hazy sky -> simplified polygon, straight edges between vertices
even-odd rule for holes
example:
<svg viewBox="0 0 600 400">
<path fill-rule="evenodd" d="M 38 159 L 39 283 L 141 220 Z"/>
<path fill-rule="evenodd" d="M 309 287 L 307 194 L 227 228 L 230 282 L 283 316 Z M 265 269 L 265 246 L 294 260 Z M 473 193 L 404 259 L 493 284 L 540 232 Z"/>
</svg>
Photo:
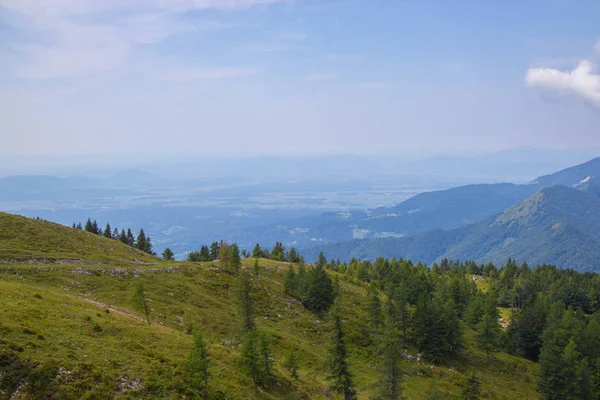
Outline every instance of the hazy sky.
<svg viewBox="0 0 600 400">
<path fill-rule="evenodd" d="M 600 75 L 594 63 L 600 62 L 600 1 L 558 1 L 416 0 L 412 1 L 242 0 L 0 0 L 0 155 L 37 154 L 93 154 L 119 152 L 207 154 L 324 153 L 384 153 L 388 154 L 487 151 L 526 145 L 561 148 L 600 146 Z"/>
</svg>

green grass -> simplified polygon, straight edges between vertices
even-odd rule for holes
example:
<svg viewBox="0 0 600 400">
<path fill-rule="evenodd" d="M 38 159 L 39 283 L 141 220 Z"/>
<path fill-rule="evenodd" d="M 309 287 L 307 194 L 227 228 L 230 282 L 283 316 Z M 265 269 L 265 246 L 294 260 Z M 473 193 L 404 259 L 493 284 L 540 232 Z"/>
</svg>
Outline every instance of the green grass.
<svg viewBox="0 0 600 400">
<path fill-rule="evenodd" d="M 115 240 L 109 240 L 103 237 L 50 222 L 38 221 L 24 217 L 0 212 L 0 261 L 15 260 L 45 259 L 49 261 L 66 260 L 80 260 L 117 266 L 126 265 L 134 265 L 144 263 L 157 263 L 157 258 L 123 244 Z"/>
<path fill-rule="evenodd" d="M 221 391 L 230 399 L 254 398 L 263 399 L 324 399 L 329 397 L 325 368 L 330 320 L 310 314 L 297 302 L 283 294 L 282 287 L 288 264 L 260 259 L 260 271 L 254 277 L 257 329 L 268 334 L 273 353 L 277 385 L 258 393 L 238 369 L 239 349 L 232 275 L 221 272 L 212 264 L 165 262 L 154 259 L 157 265 L 141 266 L 121 256 L 131 249 L 117 247 L 121 267 L 80 265 L 39 266 L 24 264 L 0 265 L 0 375 L 6 374 L 0 381 L 0 398 L 10 397 L 9 392 L 29 377 L 29 383 L 21 388 L 21 392 L 34 391 L 41 398 L 46 393 L 60 393 L 60 398 L 180 398 L 186 395 L 185 360 L 191 349 L 190 325 L 202 327 L 214 365 L 211 369 L 211 393 Z M 535 391 L 536 364 L 502 353 L 495 353 L 491 362 L 487 361 L 484 353 L 475 348 L 471 331 L 466 331 L 467 349 L 459 359 L 439 367 L 420 361 L 403 359 L 404 391 L 407 398 L 418 399 L 431 387 L 436 387 L 446 399 L 458 399 L 469 372 L 474 372 L 481 378 L 485 399 L 539 399 Z M 374 395 L 377 378 L 375 343 L 368 330 L 365 291 L 363 287 L 341 280 L 343 316 L 350 354 L 350 364 L 361 400 Z M 130 300 L 136 284 L 140 279 L 144 283 L 152 312 L 152 326 L 148 326 L 132 308 Z M 284 356 L 292 350 L 297 350 L 300 379 L 295 381 L 283 364 Z M 74 247 L 66 253 L 70 259 L 95 259 L 95 250 Z M 46 235 L 70 229 L 35 221 L 48 229 Z M 111 240 L 84 237 L 86 244 L 97 239 L 105 246 L 115 246 Z M 13 244 L 31 239 L 44 247 L 45 239 L 17 237 Z M 252 272 L 254 259 L 245 259 L 242 264 Z M 39 257 L 29 244 L 22 253 Z M 7 377 L 13 379 L 14 386 L 6 383 Z M 53 253 L 52 248 L 44 248 L 43 253 Z M 417 352 L 409 346 L 408 352 L 413 355 Z"/>
</svg>

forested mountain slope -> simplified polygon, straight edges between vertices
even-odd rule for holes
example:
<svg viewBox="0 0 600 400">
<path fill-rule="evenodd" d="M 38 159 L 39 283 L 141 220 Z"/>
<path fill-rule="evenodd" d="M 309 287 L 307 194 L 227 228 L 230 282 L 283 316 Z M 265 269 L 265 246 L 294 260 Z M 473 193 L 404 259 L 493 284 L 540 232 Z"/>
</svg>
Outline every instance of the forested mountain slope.
<svg viewBox="0 0 600 400">
<path fill-rule="evenodd" d="M 208 384 L 211 398 L 310 399 L 340 398 L 327 378 L 333 373 L 327 361 L 336 319 L 333 308 L 316 314 L 307 309 L 315 294 L 323 292 L 311 277 L 320 276 L 328 279 L 328 296 L 337 295 L 342 318 L 337 320 L 345 335 L 349 369 L 359 399 L 368 399 L 380 392 L 381 373 L 380 332 L 371 322 L 374 297 L 384 305 L 388 302 L 386 293 L 367 291 L 367 283 L 338 272 L 324 270 L 320 267 L 296 266 L 297 278 L 289 278 L 290 264 L 261 259 L 243 259 L 241 268 L 232 268 L 233 259 L 202 263 L 164 261 L 138 252 L 111 239 L 41 221 L 27 220 L 4 214 L 0 220 L 0 260 L 20 258 L 18 262 L 0 261 L 0 398 L 190 398 L 204 394 L 203 382 L 194 372 L 195 328 L 201 328 L 210 362 Z M 450 354 L 445 350 L 437 355 L 425 356 L 418 335 L 410 330 L 401 355 L 394 357 L 401 372 L 401 391 L 408 399 L 420 399 L 427 393 L 443 398 L 458 399 L 469 386 L 497 399 L 538 398 L 535 388 L 537 365 L 518 356 L 494 350 L 491 363 L 482 348 L 475 346 L 473 327 L 453 317 L 462 327 L 453 336 L 463 344 Z M 251 320 L 268 347 L 269 378 L 258 378 L 248 371 L 248 336 L 241 335 L 243 310 L 251 310 Z M 476 295 L 476 288 L 469 277 L 446 278 L 406 264 L 414 281 L 430 282 L 424 287 L 412 285 L 424 300 L 447 295 L 446 287 L 456 280 L 470 297 Z M 242 307 L 241 293 L 249 293 L 251 308 Z M 51 257 L 69 257 L 69 264 L 58 264 Z M 148 314 L 140 305 L 140 287 Z M 406 312 L 414 313 L 415 297 Z M 139 264 L 143 256 L 152 265 Z M 339 291 L 333 281 L 339 277 Z"/>
<path fill-rule="evenodd" d="M 355 241 L 320 247 L 305 252 L 307 259 L 313 259 L 321 250 L 329 257 L 346 260 L 352 257 L 373 259 L 379 256 L 408 258 L 428 263 L 446 258 L 475 261 L 481 263 L 491 262 L 501 264 L 510 258 L 535 264 L 550 264 L 565 268 L 572 268 L 583 271 L 593 271 L 599 269 L 600 249 L 600 199 L 593 194 L 596 190 L 595 186 L 589 185 L 582 190 L 559 185 L 544 189 L 528 198 L 523 202 L 494 217 L 450 231 L 435 230 L 405 238 Z"/>
</svg>

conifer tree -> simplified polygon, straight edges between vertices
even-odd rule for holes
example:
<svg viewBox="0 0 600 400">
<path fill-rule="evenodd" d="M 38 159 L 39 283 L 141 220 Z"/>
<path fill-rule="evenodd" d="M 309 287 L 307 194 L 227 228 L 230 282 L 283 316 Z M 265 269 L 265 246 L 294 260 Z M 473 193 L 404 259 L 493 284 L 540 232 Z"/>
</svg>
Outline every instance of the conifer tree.
<svg viewBox="0 0 600 400">
<path fill-rule="evenodd" d="M 295 272 L 294 267 L 293 265 L 289 265 L 288 270 L 285 276 L 284 281 L 284 293 L 285 293 L 291 296 L 295 296 L 296 294 L 296 276 Z"/>
<path fill-rule="evenodd" d="M 260 356 L 258 340 L 256 331 L 252 330 L 245 334 L 242 346 L 240 364 L 241 372 L 252 380 L 256 387 L 264 382 L 263 365 L 263 361 Z"/>
<path fill-rule="evenodd" d="M 210 251 L 207 245 L 202 245 L 200 250 L 199 257 L 199 261 L 204 262 L 210 261 L 211 259 Z"/>
<path fill-rule="evenodd" d="M 253 300 L 252 296 L 253 288 L 250 276 L 247 271 L 242 271 L 237 278 L 236 291 L 238 306 L 238 311 L 239 323 L 241 331 L 244 334 L 255 329 L 253 310 Z"/>
<path fill-rule="evenodd" d="M 469 377 L 463 390 L 462 395 L 463 400 L 479 400 L 481 396 L 480 387 L 481 383 L 477 378 L 474 373 L 471 373 Z"/>
<path fill-rule="evenodd" d="M 75 222 L 73 222 L 72 227 L 72 229 L 76 229 L 77 227 Z"/>
<path fill-rule="evenodd" d="M 194 342 L 192 350 L 188 360 L 188 372 L 192 386 L 195 391 L 203 393 L 203 397 L 208 400 L 209 396 L 209 369 L 212 364 L 211 360 L 209 359 L 207 349 L 201 332 L 199 329 L 195 329 L 194 334 Z"/>
<path fill-rule="evenodd" d="M 260 267 L 258 258 L 256 258 L 254 259 L 253 272 L 257 277 L 260 272 Z"/>
<path fill-rule="evenodd" d="M 252 257 L 256 258 L 260 258 L 262 255 L 262 253 L 260 245 L 257 243 L 254 248 L 252 252 Z"/>
<path fill-rule="evenodd" d="M 229 268 L 233 273 L 237 273 L 241 267 L 241 261 L 239 248 L 237 244 L 238 243 L 233 243 L 229 248 L 229 252 L 230 264 Z"/>
<path fill-rule="evenodd" d="M 331 334 L 331 343 L 328 355 L 328 368 L 330 373 L 327 378 L 330 382 L 330 386 L 331 390 L 343 395 L 345 400 L 351 400 L 356 398 L 356 393 L 354 389 L 352 376 L 349 370 L 348 361 L 348 356 L 345 341 L 345 336 L 342 325 L 340 313 L 340 300 L 338 297 L 332 309 L 333 327 Z"/>
<path fill-rule="evenodd" d="M 288 262 L 293 263 L 299 263 L 301 258 L 294 247 L 291 247 L 290 250 L 289 250 L 286 258 Z"/>
<path fill-rule="evenodd" d="M 112 230 L 109 223 L 107 223 L 106 227 L 103 233 L 103 236 L 106 238 L 112 238 Z"/>
<path fill-rule="evenodd" d="M 84 230 L 83 229 L 81 222 L 78 222 L 76 229 L 80 230 Z"/>
<path fill-rule="evenodd" d="M 112 239 L 117 240 L 119 240 L 120 236 L 119 235 L 119 230 L 116 228 L 115 227 L 112 233 Z"/>
<path fill-rule="evenodd" d="M 145 289 L 143 283 L 139 280 L 136 285 L 135 291 L 132 300 L 132 304 L 134 308 L 141 312 L 143 312 L 147 320 L 148 325 L 151 325 L 149 317 L 150 313 L 150 309 L 149 309 L 145 295 Z"/>
<path fill-rule="evenodd" d="M 102 231 L 98 224 L 96 220 L 95 219 L 92 223 L 92 225 L 91 232 L 95 234 L 101 234 L 102 232 Z"/>
<path fill-rule="evenodd" d="M 87 232 L 94 233 L 96 233 L 94 229 L 93 224 L 91 220 L 91 218 L 88 218 L 85 224 L 84 230 Z"/>
<path fill-rule="evenodd" d="M 135 238 L 130 228 L 128 228 L 126 238 L 127 236 L 127 244 L 130 246 L 134 247 L 135 245 Z"/>
<path fill-rule="evenodd" d="M 303 298 L 301 299 L 306 308 L 318 315 L 329 309 L 329 308 L 333 302 L 335 295 L 333 284 L 329 276 L 322 266 L 313 268 L 308 276 L 308 283 L 306 291 Z"/>
<path fill-rule="evenodd" d="M 210 246 L 210 260 L 213 261 L 218 260 L 219 256 L 220 245 L 219 242 L 212 242 Z"/>
<path fill-rule="evenodd" d="M 401 372 L 399 364 L 401 353 L 396 317 L 398 311 L 397 304 L 394 304 L 395 300 L 388 298 L 386 305 L 385 326 L 380 347 L 379 378 L 379 394 L 377 399 L 384 400 L 397 400 L 401 398 L 401 390 L 400 386 L 401 380 Z"/>
<path fill-rule="evenodd" d="M 142 228 L 139 233 L 135 242 L 135 246 L 138 250 L 142 251 L 146 251 L 147 247 L 147 238 Z"/>
<path fill-rule="evenodd" d="M 373 283 L 367 287 L 367 297 L 369 318 L 370 326 L 374 332 L 378 332 L 383 323 L 383 317 L 380 297 L 376 287 Z"/>
<path fill-rule="evenodd" d="M 162 256 L 164 260 L 174 260 L 174 254 L 171 249 L 167 247 L 167 249 L 166 247 L 162 253 Z"/>
<path fill-rule="evenodd" d="M 481 321 L 476 327 L 476 342 L 479 348 L 480 348 L 486 352 L 486 356 L 488 361 L 490 360 L 490 353 L 498 347 L 501 330 L 500 326 L 498 322 L 498 318 L 493 315 L 488 313 L 489 314 L 484 315 Z"/>
<path fill-rule="evenodd" d="M 322 251 L 321 251 L 318 256 L 317 260 L 315 262 L 315 267 L 322 267 L 324 268 L 327 263 L 327 260 L 324 255 Z"/>
<path fill-rule="evenodd" d="M 219 252 L 218 257 L 220 269 L 224 271 L 230 271 L 231 261 L 231 252 L 230 252 L 228 243 L 224 241 L 221 241 L 219 248 Z"/>
<path fill-rule="evenodd" d="M 152 241 L 150 236 L 149 235 L 146 237 L 146 241 L 144 247 L 144 252 L 151 255 L 155 255 L 155 254 L 152 249 L 153 249 L 153 246 Z"/>
<path fill-rule="evenodd" d="M 274 247 L 271 252 L 271 259 L 277 261 L 284 261 L 285 251 L 283 244 L 277 241 Z"/>
<path fill-rule="evenodd" d="M 262 364 L 262 380 L 263 384 L 267 384 L 271 381 L 272 375 L 272 364 L 273 364 L 271 352 L 267 338 L 267 337 L 263 332 L 259 336 L 258 350 L 259 354 Z"/>
<path fill-rule="evenodd" d="M 124 229 L 122 229 L 119 235 L 119 241 L 125 244 L 129 244 L 128 236 L 127 235 Z"/>
</svg>

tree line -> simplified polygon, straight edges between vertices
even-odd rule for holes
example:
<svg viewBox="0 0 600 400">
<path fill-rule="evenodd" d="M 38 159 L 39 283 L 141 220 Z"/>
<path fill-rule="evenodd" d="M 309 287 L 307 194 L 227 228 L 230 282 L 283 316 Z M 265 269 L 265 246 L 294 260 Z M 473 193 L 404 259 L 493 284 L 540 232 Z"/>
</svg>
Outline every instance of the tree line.
<svg viewBox="0 0 600 400">
<path fill-rule="evenodd" d="M 112 229 L 109 222 L 103 230 L 96 221 L 88 218 L 84 226 L 81 222 L 71 224 L 73 229 L 81 230 L 105 237 L 106 238 L 116 240 L 149 254 L 156 256 L 156 253 L 153 252 L 153 245 L 150 236 L 145 234 L 142 228 L 136 237 L 129 227 L 126 231 L 123 227 L 119 232 L 118 228 Z"/>
</svg>

